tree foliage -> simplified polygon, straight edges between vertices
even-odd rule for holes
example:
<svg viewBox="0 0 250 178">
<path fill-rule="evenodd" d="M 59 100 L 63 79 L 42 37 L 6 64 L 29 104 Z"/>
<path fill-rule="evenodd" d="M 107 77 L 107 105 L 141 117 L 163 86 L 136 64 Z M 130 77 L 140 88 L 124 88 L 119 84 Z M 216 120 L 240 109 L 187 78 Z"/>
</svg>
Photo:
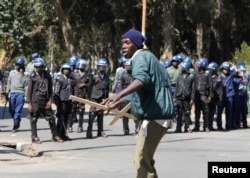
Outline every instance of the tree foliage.
<svg viewBox="0 0 250 178">
<path fill-rule="evenodd" d="M 142 0 L 129 0 L 125 1 L 107 0 L 51 0 L 47 1 L 43 0 L 4 0 L 0 2 L 0 43 L 3 50 L 7 51 L 5 59 L 12 59 L 18 55 L 24 55 L 27 59 L 35 51 L 40 53 L 47 63 L 52 62 L 51 58 L 53 57 L 53 64 L 59 68 L 62 63 L 67 61 L 72 54 L 77 54 L 81 57 L 87 59 L 91 67 L 95 67 L 95 61 L 102 56 L 108 59 L 111 72 L 114 72 L 118 64 L 117 60 L 120 56 L 120 38 L 122 34 L 130 28 L 141 29 L 142 4 Z M 147 0 L 147 7 L 146 36 L 148 46 L 155 54 L 159 59 L 170 58 L 177 53 L 182 52 L 195 58 L 204 56 L 211 60 L 219 62 L 234 59 L 235 56 L 239 56 L 237 51 L 244 49 L 241 45 L 243 41 L 249 44 L 250 40 L 250 0 L 210 0 L 206 1 L 198 0 Z"/>
<path fill-rule="evenodd" d="M 242 61 L 245 62 L 246 65 L 249 66 L 250 66 L 250 60 L 249 62 L 250 56 L 250 45 L 248 45 L 244 40 L 241 45 L 239 49 L 238 47 L 235 51 L 233 59 L 234 62 Z"/>
</svg>

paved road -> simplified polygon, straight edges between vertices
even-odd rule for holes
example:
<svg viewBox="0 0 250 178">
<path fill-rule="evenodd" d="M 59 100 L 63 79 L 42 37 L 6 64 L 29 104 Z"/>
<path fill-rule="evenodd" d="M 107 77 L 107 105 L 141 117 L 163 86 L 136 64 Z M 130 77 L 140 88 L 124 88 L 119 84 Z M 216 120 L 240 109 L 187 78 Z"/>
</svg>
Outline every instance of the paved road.
<svg viewBox="0 0 250 178">
<path fill-rule="evenodd" d="M 39 152 L 39 156 L 35 157 L 29 157 L 17 150 L 9 148 L 0 147 L 0 178 L 18 177 L 19 178 L 45 178 L 55 178 L 53 177 L 67 178 L 130 178 L 134 177 L 133 156 L 136 140 L 135 135 L 123 136 L 121 120 L 111 127 L 108 123 L 113 116 L 110 115 L 105 117 L 105 121 L 104 125 L 105 131 L 109 136 L 108 138 L 102 138 L 86 139 L 86 121 L 84 124 L 84 132 L 79 134 L 75 132 L 68 135 L 73 139 L 71 142 L 59 143 L 52 142 L 48 124 L 44 119 L 38 120 L 38 133 L 40 137 L 44 142 L 40 145 L 33 144 L 34 149 Z M 157 172 L 160 178 L 207 178 L 207 167 L 208 161 L 246 161 L 250 162 L 250 129 L 243 129 L 226 132 L 214 132 L 206 133 L 204 132 L 173 134 L 174 127 L 168 131 L 160 144 L 155 156 Z M 17 143 L 30 143 L 30 131 L 29 120 L 25 118 L 28 110 L 24 109 L 20 131 L 15 134 L 11 133 L 12 126 L 13 122 L 6 111 L 5 119 L 0 119 L 0 142 Z M 130 127 L 133 132 L 134 125 L 132 121 Z M 3 107 L 0 107 L 0 115 L 2 112 Z M 75 123 L 74 127 L 75 131 L 77 126 Z M 92 133 L 96 135 L 96 130 Z"/>
</svg>

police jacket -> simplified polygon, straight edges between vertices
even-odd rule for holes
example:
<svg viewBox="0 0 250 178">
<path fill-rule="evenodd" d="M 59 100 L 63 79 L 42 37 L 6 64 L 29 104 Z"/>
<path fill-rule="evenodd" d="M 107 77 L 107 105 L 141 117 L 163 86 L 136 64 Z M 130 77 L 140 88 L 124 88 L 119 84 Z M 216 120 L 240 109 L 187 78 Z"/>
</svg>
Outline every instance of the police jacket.
<svg viewBox="0 0 250 178">
<path fill-rule="evenodd" d="M 28 85 L 27 98 L 27 102 L 34 102 L 42 100 L 48 101 L 52 96 L 52 78 L 48 71 L 43 71 L 41 75 L 36 72 L 31 73 L 30 80 Z"/>
<path fill-rule="evenodd" d="M 107 74 L 108 73 L 104 73 L 102 74 L 98 71 L 97 70 L 96 74 L 93 75 L 93 77 L 91 85 L 91 98 L 96 99 L 101 99 L 108 98 L 109 92 L 109 78 Z"/>
<path fill-rule="evenodd" d="M 213 96 L 213 84 L 211 74 L 207 72 L 197 72 L 195 75 L 192 87 L 192 92 L 191 96 L 192 100 L 195 100 L 195 97 L 198 96 L 206 96 L 212 98 Z"/>
<path fill-rule="evenodd" d="M 124 71 L 122 75 L 121 76 L 121 88 L 124 89 L 131 83 L 132 83 L 133 78 L 132 80 L 132 74 L 127 72 L 128 71 Z"/>
<path fill-rule="evenodd" d="M 76 79 L 77 85 L 77 96 L 82 98 L 86 98 L 87 90 L 89 83 L 88 85 L 89 79 L 89 78 L 86 72 L 79 72 L 77 76 L 77 81 Z M 86 85 L 82 86 L 80 85 L 84 84 Z"/>
<path fill-rule="evenodd" d="M 180 75 L 179 76 L 177 80 L 176 89 L 174 93 L 174 96 L 172 96 L 176 99 L 185 99 L 189 100 L 191 99 L 192 85 L 194 79 L 194 75 L 192 74 L 187 74 L 186 76 L 182 74 Z"/>
<path fill-rule="evenodd" d="M 223 96 L 223 87 L 221 79 L 218 75 L 212 75 L 213 89 L 212 88 L 213 92 L 213 97 L 211 98 L 213 102 L 214 101 L 219 103 L 222 102 Z"/>
<path fill-rule="evenodd" d="M 56 80 L 55 84 L 54 97 L 56 104 L 61 101 L 67 101 L 71 100 L 69 99 L 70 95 L 76 95 L 77 93 L 76 82 L 75 78 L 72 77 L 72 75 L 67 76 L 63 75 L 57 80 Z"/>
<path fill-rule="evenodd" d="M 223 85 L 223 96 L 226 97 L 231 97 L 235 95 L 235 89 L 234 91 L 233 81 L 236 76 L 237 78 L 238 73 L 237 75 L 237 71 L 236 73 L 235 71 L 227 75 L 222 75 L 221 73 L 220 77 Z"/>
</svg>

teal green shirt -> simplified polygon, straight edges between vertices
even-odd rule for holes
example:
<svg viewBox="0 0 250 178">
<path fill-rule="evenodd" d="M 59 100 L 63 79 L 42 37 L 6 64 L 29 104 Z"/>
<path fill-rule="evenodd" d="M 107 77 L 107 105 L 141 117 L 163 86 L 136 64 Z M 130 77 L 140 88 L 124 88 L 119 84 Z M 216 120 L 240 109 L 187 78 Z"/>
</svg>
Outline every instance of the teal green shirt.
<svg viewBox="0 0 250 178">
<path fill-rule="evenodd" d="M 144 85 L 141 89 L 129 95 L 122 100 L 131 101 L 131 113 L 135 115 L 139 119 L 167 119 L 162 117 L 162 113 L 166 104 L 163 98 L 159 97 L 158 93 L 164 88 L 170 85 L 169 79 L 167 74 L 164 68 L 163 69 L 157 58 L 153 53 L 148 50 L 143 50 L 133 56 L 132 65 L 132 75 L 133 79 L 137 79 L 141 81 Z"/>
</svg>

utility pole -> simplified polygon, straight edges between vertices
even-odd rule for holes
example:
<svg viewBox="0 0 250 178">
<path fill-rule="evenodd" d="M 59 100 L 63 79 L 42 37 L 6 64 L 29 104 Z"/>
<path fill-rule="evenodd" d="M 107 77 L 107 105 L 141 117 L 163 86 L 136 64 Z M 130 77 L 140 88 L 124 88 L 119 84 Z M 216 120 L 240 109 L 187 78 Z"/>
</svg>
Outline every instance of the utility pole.
<svg viewBox="0 0 250 178">
<path fill-rule="evenodd" d="M 147 0 L 142 0 L 142 25 L 141 32 L 144 37 L 146 36 L 146 12 L 147 4 Z"/>
<path fill-rule="evenodd" d="M 53 71 L 54 67 L 53 62 L 54 62 L 53 55 L 54 42 L 54 38 L 52 26 L 50 26 L 49 31 L 49 47 L 50 61 L 50 71 L 51 73 L 55 71 Z"/>
</svg>

